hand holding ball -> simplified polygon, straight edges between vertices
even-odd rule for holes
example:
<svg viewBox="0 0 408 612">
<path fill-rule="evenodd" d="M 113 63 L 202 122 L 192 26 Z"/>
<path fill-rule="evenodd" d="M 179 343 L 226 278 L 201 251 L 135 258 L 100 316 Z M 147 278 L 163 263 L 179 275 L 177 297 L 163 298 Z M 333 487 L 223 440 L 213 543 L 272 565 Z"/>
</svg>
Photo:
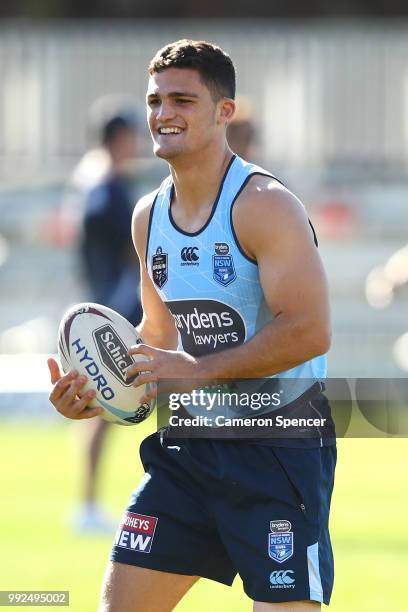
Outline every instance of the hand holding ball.
<svg viewBox="0 0 408 612">
<path fill-rule="evenodd" d="M 136 388 L 132 386 L 136 376 L 127 378 L 127 369 L 138 361 L 149 361 L 144 355 L 128 355 L 127 352 L 132 345 L 143 343 L 141 337 L 126 319 L 114 311 L 102 305 L 90 303 L 83 303 L 70 308 L 63 317 L 59 328 L 58 339 L 58 352 L 63 371 L 77 370 L 79 374 L 87 377 L 88 381 L 81 392 L 85 393 L 93 389 L 97 395 L 87 404 L 91 407 L 100 405 L 104 411 L 101 416 L 106 420 L 124 425 L 133 425 L 144 421 L 153 411 L 154 401 L 141 404 L 140 400 L 150 388 L 148 384 Z"/>
</svg>

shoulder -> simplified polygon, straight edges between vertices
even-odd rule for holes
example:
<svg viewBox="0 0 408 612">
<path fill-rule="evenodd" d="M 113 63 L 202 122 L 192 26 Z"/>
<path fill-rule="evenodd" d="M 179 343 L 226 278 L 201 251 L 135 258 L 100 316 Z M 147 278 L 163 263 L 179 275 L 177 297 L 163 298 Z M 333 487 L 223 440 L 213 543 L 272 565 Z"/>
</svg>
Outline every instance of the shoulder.
<svg viewBox="0 0 408 612">
<path fill-rule="evenodd" d="M 254 215 L 260 214 L 275 217 L 283 216 L 285 217 L 294 215 L 304 217 L 306 214 L 304 206 L 298 198 L 287 188 L 274 178 L 262 175 L 255 175 L 250 177 L 248 182 L 236 202 L 236 207 L 244 213 Z"/>
<path fill-rule="evenodd" d="M 158 190 L 155 190 L 141 197 L 137 202 L 134 209 L 133 215 L 133 219 L 137 221 L 141 221 L 144 219 L 148 219 Z"/>
<path fill-rule="evenodd" d="M 157 189 L 139 199 L 134 208 L 132 220 L 132 233 L 135 246 L 138 252 L 143 251 L 144 252 L 146 247 L 148 230 L 151 212 L 157 193 Z"/>
<path fill-rule="evenodd" d="M 313 235 L 305 208 L 301 201 L 288 189 L 275 179 L 267 176 L 253 175 L 238 198 L 233 208 L 232 221 L 237 237 L 243 248 L 249 255 L 256 258 L 256 245 L 265 242 L 280 248 L 283 241 L 292 241 L 294 237 L 298 240 L 314 241 Z"/>
</svg>

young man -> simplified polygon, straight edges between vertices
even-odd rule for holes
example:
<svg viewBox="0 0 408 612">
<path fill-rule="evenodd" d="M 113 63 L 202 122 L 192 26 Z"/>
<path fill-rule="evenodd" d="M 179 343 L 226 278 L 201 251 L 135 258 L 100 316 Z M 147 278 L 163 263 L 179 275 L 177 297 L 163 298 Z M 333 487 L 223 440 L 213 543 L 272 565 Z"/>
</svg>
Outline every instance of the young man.
<svg viewBox="0 0 408 612">
<path fill-rule="evenodd" d="M 226 128 L 234 113 L 235 71 L 230 58 L 219 48 L 209 43 L 183 40 L 164 47 L 152 58 L 147 96 L 148 118 L 155 155 L 168 161 L 171 172 L 158 191 L 139 200 L 133 219 L 134 242 L 141 262 L 144 318 L 139 329 L 146 344 L 132 349 L 149 357 L 149 371 L 135 365 L 128 374 L 140 372 L 136 384 L 175 378 L 209 380 L 268 377 L 277 374 L 292 381 L 297 395 L 318 414 L 326 407 L 317 385 L 309 381 L 325 375 L 325 357 L 330 341 L 329 311 L 326 280 L 308 219 L 300 201 L 268 173 L 234 156 L 226 141 Z M 333 562 L 327 525 L 335 462 L 335 440 L 326 438 L 246 440 L 188 439 L 175 440 L 165 435 L 154 434 L 142 442 L 141 455 L 146 474 L 131 501 L 116 540 L 106 574 L 100 609 L 106 612 L 171 611 L 200 575 L 230 585 L 238 571 L 256 612 L 280 610 L 314 610 L 329 602 L 333 579 Z M 70 418 L 88 418 L 100 412 L 86 407 L 92 392 L 80 400 L 76 395 L 85 381 L 74 372 L 61 378 L 56 362 L 49 362 L 54 389 L 49 397 L 59 412 Z"/>
</svg>

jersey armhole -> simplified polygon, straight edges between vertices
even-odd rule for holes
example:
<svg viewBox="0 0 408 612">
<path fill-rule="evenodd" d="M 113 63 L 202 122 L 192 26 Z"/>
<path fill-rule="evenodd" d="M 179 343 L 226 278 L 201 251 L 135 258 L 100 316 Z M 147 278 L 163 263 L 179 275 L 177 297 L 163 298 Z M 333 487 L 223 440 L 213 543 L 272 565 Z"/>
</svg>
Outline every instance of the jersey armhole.
<svg viewBox="0 0 408 612">
<path fill-rule="evenodd" d="M 260 172 L 255 172 L 248 175 L 245 179 L 239 190 L 233 200 L 231 205 L 230 212 L 230 224 L 233 237 L 237 247 L 239 251 L 246 260 L 255 265 L 257 265 L 257 260 L 252 258 L 245 253 L 240 243 L 236 234 L 233 222 L 233 208 L 236 201 L 241 193 L 248 183 L 250 179 L 254 176 L 264 176 L 269 177 L 275 180 L 285 187 L 287 186 L 283 182 L 273 175 L 271 174 Z M 312 231 L 314 242 L 317 249 L 318 247 L 318 241 L 316 233 L 314 227 L 309 218 L 308 217 L 308 222 Z"/>
<path fill-rule="evenodd" d="M 309 218 L 308 217 L 308 221 L 312 231 L 313 235 L 314 242 L 316 247 L 318 248 L 319 245 L 318 242 L 317 236 L 313 225 Z"/>
<path fill-rule="evenodd" d="M 248 183 L 251 178 L 255 176 L 265 176 L 276 180 L 284 186 L 284 183 L 271 174 L 267 173 L 259 172 L 253 172 L 246 177 L 240 188 L 234 198 L 231 205 L 230 210 L 230 225 L 233 237 L 236 245 L 239 251 L 244 258 L 251 263 L 258 266 L 256 259 L 252 258 L 246 254 L 241 245 L 236 234 L 233 222 L 233 207 L 239 196 L 242 192 Z"/>
</svg>

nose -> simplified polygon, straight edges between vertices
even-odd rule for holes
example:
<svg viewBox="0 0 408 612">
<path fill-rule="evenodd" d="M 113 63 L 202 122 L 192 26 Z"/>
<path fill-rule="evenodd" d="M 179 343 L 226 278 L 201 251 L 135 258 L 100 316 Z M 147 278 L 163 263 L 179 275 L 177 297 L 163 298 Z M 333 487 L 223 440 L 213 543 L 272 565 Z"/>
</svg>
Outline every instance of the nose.
<svg viewBox="0 0 408 612">
<path fill-rule="evenodd" d="M 173 106 L 170 101 L 166 101 L 162 100 L 160 105 L 157 111 L 157 120 L 163 121 L 164 122 L 169 120 L 170 119 L 174 118 L 175 114 L 174 104 Z"/>
</svg>

